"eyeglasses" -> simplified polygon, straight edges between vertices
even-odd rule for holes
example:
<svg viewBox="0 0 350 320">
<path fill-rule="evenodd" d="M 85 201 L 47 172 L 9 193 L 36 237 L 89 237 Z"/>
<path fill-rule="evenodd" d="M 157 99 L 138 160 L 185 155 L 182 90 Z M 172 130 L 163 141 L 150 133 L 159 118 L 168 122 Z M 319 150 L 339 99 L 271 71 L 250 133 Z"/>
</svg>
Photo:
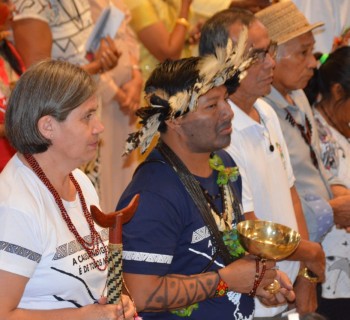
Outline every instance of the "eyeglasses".
<svg viewBox="0 0 350 320">
<path fill-rule="evenodd" d="M 256 48 L 255 50 L 254 47 L 251 51 L 251 56 L 259 62 L 263 63 L 265 60 L 267 54 L 269 54 L 272 59 L 275 59 L 277 51 L 277 42 L 271 41 L 267 49 Z"/>
</svg>

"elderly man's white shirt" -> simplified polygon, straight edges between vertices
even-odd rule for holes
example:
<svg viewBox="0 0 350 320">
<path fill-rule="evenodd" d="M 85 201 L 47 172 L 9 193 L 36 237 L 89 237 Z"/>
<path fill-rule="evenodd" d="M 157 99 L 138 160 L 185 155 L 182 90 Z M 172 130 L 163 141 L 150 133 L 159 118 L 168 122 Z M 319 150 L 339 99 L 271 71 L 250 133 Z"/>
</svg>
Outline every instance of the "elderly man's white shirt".
<svg viewBox="0 0 350 320">
<path fill-rule="evenodd" d="M 265 101 L 258 99 L 254 105 L 262 120 L 260 124 L 251 118 L 231 101 L 229 102 L 234 113 L 233 125 L 234 129 L 231 138 L 230 146 L 226 149 L 236 162 L 239 168 L 240 174 L 242 178 L 243 189 L 242 202 L 244 212 L 254 211 L 258 219 L 271 221 L 286 225 L 296 230 L 298 230 L 290 189 L 294 183 L 294 177 L 287 149 L 279 123 L 277 116 L 274 111 Z M 275 315 L 283 311 L 286 307 L 286 305 L 272 308 L 263 307 L 256 298 L 256 308 L 255 317 L 267 317 Z M 299 269 L 299 262 L 283 261 L 278 263 L 280 269 L 287 273 L 292 282 L 295 280 Z M 275 150 L 270 150 L 271 144 Z"/>
</svg>

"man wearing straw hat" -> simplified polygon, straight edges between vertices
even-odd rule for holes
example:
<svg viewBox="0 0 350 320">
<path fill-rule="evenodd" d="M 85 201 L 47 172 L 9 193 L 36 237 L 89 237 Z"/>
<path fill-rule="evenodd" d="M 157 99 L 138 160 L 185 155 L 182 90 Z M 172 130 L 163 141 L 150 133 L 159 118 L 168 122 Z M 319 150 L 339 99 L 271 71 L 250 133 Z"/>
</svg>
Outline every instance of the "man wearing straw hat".
<svg viewBox="0 0 350 320">
<path fill-rule="evenodd" d="M 125 282 L 135 300 L 136 305 L 143 319 L 179 319 L 184 316 L 194 320 L 229 319 L 252 319 L 254 310 L 253 296 L 257 295 L 265 302 L 271 304 L 282 303 L 295 297 L 285 274 L 274 269 L 275 263 L 270 260 L 262 261 L 250 255 L 245 255 L 237 240 L 236 225 L 242 218 L 240 210 L 240 180 L 233 160 L 221 149 L 229 144 L 232 130 L 231 122 L 233 114 L 226 100 L 228 95 L 227 90 L 234 90 L 252 61 L 246 54 L 245 46 L 246 32 L 242 32 L 242 36 L 235 48 L 230 41 L 226 47 L 218 49 L 215 55 L 163 62 L 154 70 L 145 87 L 147 106 L 138 111 L 142 126 L 139 132 L 131 134 L 127 144 L 126 153 L 140 146 L 141 152 L 145 152 L 155 134 L 160 133 L 159 143 L 146 160 L 138 169 L 117 206 L 122 207 L 135 193 L 140 194 L 140 203 L 132 221 L 124 226 L 123 233 L 124 252 L 123 257 Z M 271 284 L 276 277 L 281 282 L 282 290 L 274 295 L 265 290 L 266 285 Z"/>
<path fill-rule="evenodd" d="M 298 230 L 304 238 L 293 256 L 287 259 L 295 261 L 282 261 L 277 264 L 286 273 L 294 283 L 297 311 L 301 313 L 313 311 L 317 308 L 315 284 L 310 282 L 303 277 L 297 277 L 299 270 L 305 270 L 306 266 L 313 270 L 322 280 L 324 276 L 324 254 L 320 245 L 314 242 L 308 241 L 308 234 L 299 198 L 294 185 L 294 178 L 287 149 L 277 116 L 271 107 L 259 98 L 269 93 L 271 89 L 272 75 L 275 64 L 274 59 L 277 45 L 270 40 L 265 26 L 251 13 L 245 10 L 235 9 L 229 9 L 217 13 L 205 23 L 202 29 L 199 47 L 200 54 L 204 55 L 215 51 L 215 47 L 225 46 L 230 37 L 234 42 L 240 30 L 245 25 L 248 29 L 248 45 L 252 47 L 252 52 L 257 58 L 255 63 L 247 71 L 247 76 L 243 79 L 235 92 L 231 94 L 229 102 L 235 115 L 233 121 L 234 131 L 231 135 L 231 143 L 226 150 L 235 160 L 239 168 L 243 183 L 242 204 L 246 219 L 258 219 L 271 221 L 286 225 L 293 229 Z M 288 306 L 282 305 L 273 308 L 262 305 L 256 298 L 255 319 L 268 319 L 281 316 Z"/>
<path fill-rule="evenodd" d="M 274 73 L 272 92 L 264 98 L 274 109 L 278 116 L 287 145 L 296 181 L 296 187 L 302 202 L 304 214 L 306 218 L 311 240 L 321 242 L 326 255 L 326 281 L 322 286 L 322 296 L 319 300 L 319 312 L 328 316 L 332 319 L 347 319 L 350 311 L 349 264 L 349 238 L 344 228 L 349 227 L 350 198 L 349 191 L 343 186 L 341 181 L 329 177 L 324 169 L 320 156 L 319 140 L 311 108 L 302 89 L 306 86 L 313 74 L 313 70 L 316 66 L 316 61 L 313 55 L 314 38 L 311 31 L 323 24 L 321 23 L 309 24 L 307 20 L 292 2 L 286 1 L 271 6 L 255 14 L 268 29 L 270 37 L 279 44 Z M 335 224 L 342 229 L 338 229 L 332 224 L 329 228 L 329 223 L 334 219 Z M 345 261 L 347 265 L 346 269 L 340 266 Z"/>
</svg>

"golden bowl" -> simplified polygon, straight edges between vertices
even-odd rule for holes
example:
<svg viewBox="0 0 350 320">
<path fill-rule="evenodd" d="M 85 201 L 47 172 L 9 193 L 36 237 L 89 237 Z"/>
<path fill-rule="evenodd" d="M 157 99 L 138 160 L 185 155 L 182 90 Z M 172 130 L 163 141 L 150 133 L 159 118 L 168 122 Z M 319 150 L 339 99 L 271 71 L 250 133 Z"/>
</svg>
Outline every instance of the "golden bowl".
<svg viewBox="0 0 350 320">
<path fill-rule="evenodd" d="M 239 240 L 244 249 L 251 254 L 267 259 L 272 259 L 279 260 L 288 257 L 297 247 L 301 239 L 300 234 L 292 229 L 286 226 L 268 221 L 254 220 L 246 220 L 238 223 L 237 228 Z"/>
</svg>

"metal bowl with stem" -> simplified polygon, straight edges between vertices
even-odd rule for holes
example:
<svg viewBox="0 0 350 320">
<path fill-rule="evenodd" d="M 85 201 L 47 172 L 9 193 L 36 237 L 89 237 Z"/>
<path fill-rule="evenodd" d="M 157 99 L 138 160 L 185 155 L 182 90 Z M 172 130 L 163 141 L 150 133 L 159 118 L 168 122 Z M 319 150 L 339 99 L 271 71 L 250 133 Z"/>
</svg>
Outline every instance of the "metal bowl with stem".
<svg viewBox="0 0 350 320">
<path fill-rule="evenodd" d="M 293 253 L 299 244 L 301 237 L 298 232 L 284 225 L 269 221 L 255 220 L 246 220 L 237 224 L 237 228 L 239 240 L 243 248 L 249 253 L 257 256 L 262 259 L 268 259 L 279 260 L 284 259 Z M 280 288 L 280 284 L 276 279 L 274 282 L 267 287 L 265 289 L 274 294 L 278 292 Z"/>
</svg>

